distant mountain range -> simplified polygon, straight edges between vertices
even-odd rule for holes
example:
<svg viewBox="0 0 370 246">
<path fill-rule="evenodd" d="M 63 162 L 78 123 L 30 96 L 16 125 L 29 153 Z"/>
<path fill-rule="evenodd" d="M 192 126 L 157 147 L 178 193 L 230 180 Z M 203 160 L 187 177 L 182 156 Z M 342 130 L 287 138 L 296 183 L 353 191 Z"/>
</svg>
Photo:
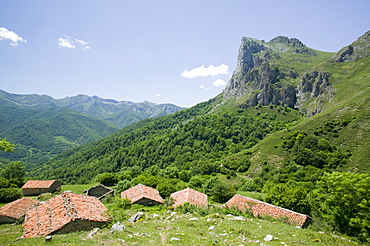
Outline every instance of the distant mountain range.
<svg viewBox="0 0 370 246">
<path fill-rule="evenodd" d="M 143 102 L 136 103 L 128 101 L 118 101 L 111 99 L 104 99 L 97 96 L 78 95 L 61 99 L 55 99 L 47 95 L 41 95 L 31 94 L 27 95 L 13 94 L 0 90 L 0 107 L 5 105 L 10 106 L 26 107 L 34 109 L 49 107 L 63 107 L 71 109 L 93 117 L 99 119 L 105 120 L 110 122 L 117 127 L 121 128 L 143 119 L 156 117 L 171 114 L 184 108 L 171 104 L 158 104 L 145 101 Z"/>
<path fill-rule="evenodd" d="M 4 163 L 14 160 L 21 160 L 27 163 L 39 163 L 47 161 L 52 156 L 60 153 L 67 149 L 103 138 L 115 132 L 124 127 L 141 120 L 171 114 L 183 108 L 170 104 L 157 104 L 148 102 L 136 103 L 125 101 L 120 102 L 110 99 L 103 99 L 96 96 L 90 97 L 91 96 L 81 95 L 59 99 L 55 99 L 46 95 L 35 95 L 37 94 L 25 95 L 13 94 L 0 90 L 0 137 L 5 138 L 17 146 L 15 151 L 10 153 L 0 153 L 0 162 Z"/>
</svg>

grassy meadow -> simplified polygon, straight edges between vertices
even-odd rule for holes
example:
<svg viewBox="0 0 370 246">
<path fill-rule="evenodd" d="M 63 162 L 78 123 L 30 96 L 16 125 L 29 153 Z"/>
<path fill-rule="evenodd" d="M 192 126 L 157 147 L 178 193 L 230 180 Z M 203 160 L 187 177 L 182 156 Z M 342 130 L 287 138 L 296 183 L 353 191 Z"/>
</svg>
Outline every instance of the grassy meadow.
<svg viewBox="0 0 370 246">
<path fill-rule="evenodd" d="M 147 207 L 139 205 L 125 206 L 117 206 L 117 198 L 104 201 L 113 220 L 91 237 L 88 237 L 89 231 L 83 231 L 61 235 L 54 235 L 52 241 L 46 242 L 44 237 L 25 239 L 21 239 L 23 229 L 21 225 L 0 224 L 0 245 L 239 245 L 341 245 L 345 246 L 360 245 L 346 237 L 327 232 L 317 232 L 311 229 L 302 229 L 271 218 L 255 218 L 250 215 L 237 211 L 224 209 L 219 206 L 211 206 L 207 209 L 202 209 L 189 206 L 169 210 L 164 206 Z M 69 190 L 78 193 L 96 184 L 88 185 L 63 185 L 62 190 Z M 111 225 L 118 221 L 122 222 L 125 227 L 123 231 L 110 232 Z M 138 212 L 144 212 L 143 218 L 134 223 L 128 222 L 129 218 Z M 273 235 L 273 241 L 264 240 L 267 235 Z"/>
</svg>

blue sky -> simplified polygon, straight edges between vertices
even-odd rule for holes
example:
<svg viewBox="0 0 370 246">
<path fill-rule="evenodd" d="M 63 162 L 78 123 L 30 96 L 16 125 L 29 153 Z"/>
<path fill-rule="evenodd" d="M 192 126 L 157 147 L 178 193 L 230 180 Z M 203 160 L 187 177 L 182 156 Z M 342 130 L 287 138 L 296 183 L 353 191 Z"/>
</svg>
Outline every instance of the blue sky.
<svg viewBox="0 0 370 246">
<path fill-rule="evenodd" d="M 238 50 L 242 36 L 251 37 L 268 41 L 278 35 L 298 38 L 309 47 L 321 50 L 334 52 L 351 43 L 370 29 L 369 0 L 313 0 L 309 1 L 287 0 L 274 1 L 270 0 L 255 1 L 243 0 L 213 1 L 197 0 L 180 1 L 172 0 L 134 0 L 130 1 L 120 0 L 0 0 L 0 89 L 16 94 L 47 94 L 57 99 L 80 94 L 120 100 L 138 102 L 147 101 L 159 103 L 169 102 L 181 106 L 192 106 L 215 96 L 223 90 L 235 67 Z"/>
</svg>

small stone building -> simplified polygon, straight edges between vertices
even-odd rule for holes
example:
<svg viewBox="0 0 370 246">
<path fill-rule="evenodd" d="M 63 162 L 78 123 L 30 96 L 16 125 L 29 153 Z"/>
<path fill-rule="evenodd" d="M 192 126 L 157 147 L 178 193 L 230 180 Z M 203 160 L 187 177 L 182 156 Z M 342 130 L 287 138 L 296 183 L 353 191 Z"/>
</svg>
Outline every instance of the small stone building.
<svg viewBox="0 0 370 246">
<path fill-rule="evenodd" d="M 13 223 L 17 222 L 25 216 L 26 212 L 30 210 L 39 204 L 39 201 L 29 198 L 22 198 L 7 204 L 0 208 L 0 224 L 7 223 Z"/>
<path fill-rule="evenodd" d="M 299 226 L 303 228 L 308 226 L 311 223 L 312 219 L 310 216 L 303 214 L 298 213 L 293 211 L 267 203 L 251 198 L 236 194 L 225 204 L 226 207 L 231 208 L 242 210 L 249 210 L 256 218 L 260 215 L 264 216 L 270 216 L 274 218 L 286 218 L 288 223 Z"/>
<path fill-rule="evenodd" d="M 61 187 L 61 182 L 57 180 L 29 180 L 23 185 L 22 189 L 23 195 L 28 196 L 35 195 L 39 195 L 45 193 L 52 193 L 56 191 L 60 191 Z"/>
<path fill-rule="evenodd" d="M 162 198 L 157 190 L 151 187 L 150 187 L 140 184 L 137 185 L 125 191 L 121 192 L 121 198 L 130 199 L 131 203 L 140 204 L 148 206 L 163 204 L 164 203 L 163 198 Z"/>
<path fill-rule="evenodd" d="M 114 190 L 110 188 L 103 185 L 104 184 L 100 184 L 95 186 L 94 186 L 86 190 L 84 190 L 84 193 L 87 195 L 96 197 L 100 200 L 106 197 L 113 196 L 114 194 Z"/>
<path fill-rule="evenodd" d="M 106 207 L 102 204 L 100 200 L 95 197 L 72 193 L 73 192 L 64 192 L 42 203 L 26 213 L 25 220 L 23 225 L 24 229 L 23 234 L 23 238 L 29 238 L 41 236 L 45 236 L 51 234 L 63 234 L 77 231 L 90 230 L 96 227 L 103 227 L 109 219 L 105 215 Z"/>
<path fill-rule="evenodd" d="M 175 202 L 174 202 L 173 206 L 178 206 L 185 203 L 185 202 L 189 202 L 190 204 L 202 207 L 207 207 L 208 205 L 208 196 L 205 194 L 190 188 L 186 188 L 186 189 L 181 190 L 171 194 L 170 197 L 174 199 Z"/>
</svg>

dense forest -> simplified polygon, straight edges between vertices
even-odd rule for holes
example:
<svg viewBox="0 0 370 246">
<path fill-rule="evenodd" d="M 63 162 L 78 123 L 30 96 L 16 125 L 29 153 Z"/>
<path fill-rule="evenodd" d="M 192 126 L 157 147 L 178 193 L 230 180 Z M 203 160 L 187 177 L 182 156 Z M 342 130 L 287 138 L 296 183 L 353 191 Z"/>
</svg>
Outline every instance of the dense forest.
<svg viewBox="0 0 370 246">
<path fill-rule="evenodd" d="M 78 179 L 90 180 L 98 174 L 104 172 L 118 172 L 127 170 L 132 167 L 144 169 L 156 165 L 162 169 L 171 166 L 190 171 L 194 174 L 210 174 L 219 169 L 219 165 L 223 162 L 225 172 L 232 170 L 236 172 L 238 168 L 247 170 L 249 165 L 247 160 L 232 164 L 223 158 L 254 145 L 268 134 L 285 128 L 288 123 L 301 117 L 297 112 L 288 108 L 279 107 L 278 110 L 263 107 L 255 109 L 239 109 L 235 111 L 226 111 L 215 114 L 206 114 L 201 117 L 195 116 L 197 109 L 190 109 L 176 113 L 168 117 L 150 121 L 146 125 L 133 130 L 117 134 L 109 139 L 109 145 L 102 142 L 98 145 L 94 143 L 87 147 L 88 151 L 79 151 L 73 154 L 74 150 L 68 151 L 59 157 L 64 166 L 59 168 L 60 164 L 57 158 L 45 166 L 49 170 L 43 170 L 44 178 L 58 177 L 66 182 L 82 182 Z M 87 168 L 79 166 L 82 161 L 89 163 Z M 216 103 L 209 102 L 203 105 Z M 63 158 L 69 155 L 68 159 Z"/>
</svg>

